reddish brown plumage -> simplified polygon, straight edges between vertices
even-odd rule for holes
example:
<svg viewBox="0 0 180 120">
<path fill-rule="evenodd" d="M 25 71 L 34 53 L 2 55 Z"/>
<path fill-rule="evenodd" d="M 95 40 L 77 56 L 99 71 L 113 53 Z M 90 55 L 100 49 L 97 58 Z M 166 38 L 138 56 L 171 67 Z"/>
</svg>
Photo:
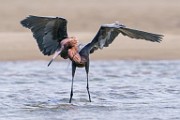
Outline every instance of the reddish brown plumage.
<svg viewBox="0 0 180 120">
<path fill-rule="evenodd" d="M 61 57 L 63 57 L 65 59 L 69 58 L 69 59 L 77 64 L 77 66 L 82 67 L 84 66 L 84 64 L 83 60 L 79 54 L 78 49 L 78 42 L 76 38 L 77 37 L 69 37 L 61 41 L 61 43 L 60 43 L 62 48 Z"/>
</svg>

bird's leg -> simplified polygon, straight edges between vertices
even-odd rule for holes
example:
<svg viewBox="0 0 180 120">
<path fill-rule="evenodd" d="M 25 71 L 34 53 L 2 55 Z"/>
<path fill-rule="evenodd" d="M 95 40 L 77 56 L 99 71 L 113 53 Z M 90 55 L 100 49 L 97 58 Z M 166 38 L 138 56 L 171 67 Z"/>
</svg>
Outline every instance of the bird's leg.
<svg viewBox="0 0 180 120">
<path fill-rule="evenodd" d="M 86 86 L 89 98 L 89 102 L 91 102 L 91 98 L 89 90 L 89 83 L 88 82 L 89 78 L 88 80 L 89 67 L 89 60 L 88 60 L 85 65 L 85 67 L 87 78 L 87 88 Z"/>
<path fill-rule="evenodd" d="M 74 77 L 76 69 L 76 67 L 75 63 L 72 62 L 72 82 L 71 87 L 70 98 L 69 103 L 71 103 L 73 95 L 73 85 Z"/>
</svg>

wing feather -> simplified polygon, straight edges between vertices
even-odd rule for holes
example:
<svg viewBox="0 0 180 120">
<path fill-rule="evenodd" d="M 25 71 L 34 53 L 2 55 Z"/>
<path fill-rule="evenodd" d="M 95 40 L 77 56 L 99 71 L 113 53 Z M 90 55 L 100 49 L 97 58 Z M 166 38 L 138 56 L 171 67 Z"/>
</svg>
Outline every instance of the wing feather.
<svg viewBox="0 0 180 120">
<path fill-rule="evenodd" d="M 92 54 L 95 50 L 99 49 L 103 49 L 103 47 L 108 47 L 118 35 L 119 34 L 119 30 L 118 32 L 115 28 L 106 27 L 102 26 L 101 27 L 98 32 L 97 34 L 90 44 L 91 44 L 90 54 L 91 52 Z"/>
<path fill-rule="evenodd" d="M 63 18 L 57 17 L 44 17 L 34 16 L 30 16 L 25 19 L 21 21 L 21 24 L 25 27 L 31 29 L 33 36 L 36 40 L 39 48 L 41 52 L 45 55 L 51 55 L 60 47 L 59 42 L 64 39 L 67 38 L 67 20 Z"/>
<path fill-rule="evenodd" d="M 118 35 L 120 33 L 125 36 L 127 36 L 131 38 L 140 39 L 144 39 L 148 41 L 155 42 L 160 42 L 162 39 L 163 35 L 162 35 L 151 33 L 146 32 L 138 30 L 128 28 L 121 24 L 117 23 L 112 23 L 114 24 L 106 24 L 101 26 L 98 32 L 92 41 L 85 46 L 83 50 L 87 50 L 90 52 L 88 53 L 93 53 L 94 51 L 99 49 L 103 49 L 103 47 L 108 47 L 114 40 Z M 83 52 L 84 51 L 80 52 L 83 53 Z"/>
<path fill-rule="evenodd" d="M 126 28 L 120 28 L 119 31 L 125 36 L 127 36 L 131 38 L 142 39 L 143 39 L 154 42 L 160 42 L 162 39 L 163 35 L 155 34 L 142 31 L 128 28 L 124 27 Z"/>
</svg>

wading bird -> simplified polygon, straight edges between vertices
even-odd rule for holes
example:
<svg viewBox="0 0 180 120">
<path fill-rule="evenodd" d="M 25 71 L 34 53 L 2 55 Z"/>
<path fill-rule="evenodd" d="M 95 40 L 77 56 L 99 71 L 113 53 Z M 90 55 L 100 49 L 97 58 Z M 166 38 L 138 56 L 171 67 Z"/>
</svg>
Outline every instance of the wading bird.
<svg viewBox="0 0 180 120">
<path fill-rule="evenodd" d="M 28 16 L 28 17 L 21 21 L 21 23 L 24 27 L 28 28 L 32 31 L 33 35 L 33 36 L 36 40 L 40 50 L 44 55 L 54 55 L 52 59 L 49 63 L 48 66 L 50 65 L 55 58 L 59 55 L 65 59 L 69 58 L 72 62 L 72 80 L 70 96 L 69 103 L 71 103 L 73 95 L 73 82 L 76 69 L 76 67 L 85 67 L 85 69 L 87 77 L 87 86 L 86 86 L 89 98 L 90 103 L 91 102 L 91 98 L 90 96 L 88 79 L 89 67 L 89 55 L 98 49 L 102 49 L 104 47 L 108 47 L 118 35 L 120 33 L 125 36 L 132 38 L 140 39 L 144 39 L 153 42 L 160 42 L 162 39 L 163 35 L 155 34 L 137 30 L 129 28 L 117 22 L 110 24 L 103 24 L 91 42 L 83 46 L 79 44 L 76 37 L 69 37 L 67 33 L 67 20 L 63 18 L 59 17 L 46 17 L 32 16 Z"/>
</svg>

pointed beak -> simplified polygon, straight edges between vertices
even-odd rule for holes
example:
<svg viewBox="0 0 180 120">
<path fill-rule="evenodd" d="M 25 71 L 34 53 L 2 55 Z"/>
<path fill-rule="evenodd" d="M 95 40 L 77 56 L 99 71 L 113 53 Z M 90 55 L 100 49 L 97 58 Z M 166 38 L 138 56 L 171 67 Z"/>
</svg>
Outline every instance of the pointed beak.
<svg viewBox="0 0 180 120">
<path fill-rule="evenodd" d="M 49 67 L 51 63 L 55 60 L 62 51 L 62 47 L 61 49 L 57 50 L 54 54 L 53 58 L 51 60 L 48 64 L 48 68 Z"/>
</svg>

